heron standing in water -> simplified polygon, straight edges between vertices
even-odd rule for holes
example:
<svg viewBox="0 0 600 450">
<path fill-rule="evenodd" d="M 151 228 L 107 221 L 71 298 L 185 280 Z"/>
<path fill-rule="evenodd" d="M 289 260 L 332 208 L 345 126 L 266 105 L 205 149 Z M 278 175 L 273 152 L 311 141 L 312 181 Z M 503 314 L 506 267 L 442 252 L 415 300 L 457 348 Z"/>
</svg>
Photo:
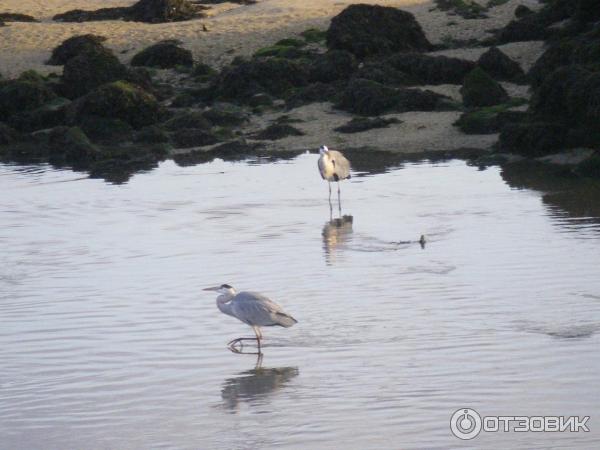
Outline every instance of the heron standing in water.
<svg viewBox="0 0 600 450">
<path fill-rule="evenodd" d="M 234 317 L 252 327 L 256 336 L 255 338 L 238 338 L 229 342 L 228 345 L 232 350 L 238 352 L 235 348 L 236 343 L 243 343 L 244 340 L 256 340 L 259 354 L 261 353 L 261 342 L 262 336 L 260 327 L 267 326 L 281 326 L 287 328 L 292 326 L 298 322 L 291 316 L 283 311 L 282 307 L 265 296 L 258 293 L 242 291 L 238 293 L 233 287 L 227 284 L 203 289 L 206 291 L 215 291 L 220 294 L 217 298 L 216 302 L 219 309 L 223 313 Z"/>
<path fill-rule="evenodd" d="M 320 146 L 320 156 L 318 162 L 318 166 L 321 177 L 328 182 L 329 190 L 329 200 L 331 203 L 331 182 L 338 182 L 338 205 L 341 210 L 340 193 L 340 188 L 339 181 L 351 178 L 350 169 L 350 163 L 341 152 L 334 150 L 329 150 L 327 146 Z"/>
</svg>

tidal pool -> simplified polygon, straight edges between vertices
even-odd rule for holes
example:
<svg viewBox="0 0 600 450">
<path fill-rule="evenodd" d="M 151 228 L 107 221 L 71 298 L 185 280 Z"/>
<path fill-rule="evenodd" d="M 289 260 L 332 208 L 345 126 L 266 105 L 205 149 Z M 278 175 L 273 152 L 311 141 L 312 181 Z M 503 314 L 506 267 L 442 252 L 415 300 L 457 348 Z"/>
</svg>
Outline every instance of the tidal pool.
<svg viewBox="0 0 600 450">
<path fill-rule="evenodd" d="M 328 206 L 327 187 L 316 171 L 316 155 L 304 154 L 288 160 L 214 161 L 182 168 L 169 160 L 153 171 L 136 175 L 126 184 L 117 185 L 46 166 L 0 165 L 0 449 L 136 449 L 159 448 L 210 449 L 289 448 L 339 449 L 392 448 L 598 448 L 600 444 L 600 352 L 600 220 L 598 184 L 535 180 L 527 170 L 510 173 L 495 166 L 482 171 L 461 161 L 378 164 L 367 160 L 342 188 L 342 212 Z M 215 296 L 200 289 L 222 283 L 264 293 L 277 301 L 300 322 L 291 329 L 265 328 L 264 357 L 232 354 L 226 347 L 228 340 L 253 333 L 250 328 L 216 310 Z M 461 441 L 450 433 L 450 415 L 466 406 L 486 415 L 524 416 L 563 415 L 590 416 L 588 433 L 482 433 L 472 441 Z M 417 241 L 422 233 L 429 240 L 423 249 Z"/>
</svg>

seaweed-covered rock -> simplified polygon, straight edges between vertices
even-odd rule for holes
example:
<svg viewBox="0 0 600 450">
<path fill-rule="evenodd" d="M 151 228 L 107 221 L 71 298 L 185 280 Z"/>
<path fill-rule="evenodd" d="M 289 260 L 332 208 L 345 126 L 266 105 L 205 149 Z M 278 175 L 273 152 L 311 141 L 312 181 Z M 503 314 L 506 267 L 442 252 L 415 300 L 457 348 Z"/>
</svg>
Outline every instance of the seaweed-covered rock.
<svg viewBox="0 0 600 450">
<path fill-rule="evenodd" d="M 193 59 L 191 51 L 180 47 L 178 41 L 168 40 L 150 46 L 134 55 L 131 61 L 131 66 L 141 66 L 154 67 L 166 69 L 181 66 L 189 67 L 193 66 Z"/>
<path fill-rule="evenodd" d="M 595 70 L 600 70 L 600 26 L 597 26 L 595 29 L 572 38 L 566 38 L 552 42 L 543 54 L 534 64 L 528 73 L 528 77 L 534 87 L 540 86 L 547 76 L 559 67 L 572 64 L 577 64 L 587 66 Z"/>
<path fill-rule="evenodd" d="M 70 59 L 87 50 L 100 50 L 104 48 L 102 44 L 106 39 L 105 37 L 92 34 L 85 34 L 71 37 L 62 42 L 60 45 L 53 49 L 51 58 L 45 63 L 49 65 L 64 65 Z"/>
<path fill-rule="evenodd" d="M 516 8 L 514 12 L 515 17 L 518 19 L 522 18 L 529 15 L 533 14 L 533 12 L 530 8 L 525 5 L 521 4 L 519 4 Z"/>
<path fill-rule="evenodd" d="M 92 21 L 115 20 L 121 19 L 125 20 L 152 23 L 159 23 L 189 20 L 201 16 L 200 8 L 186 0 L 141 0 L 129 7 L 119 7 L 103 8 L 96 10 L 90 11 L 78 9 L 68 11 L 54 16 L 52 20 L 66 22 L 83 22 Z"/>
<path fill-rule="evenodd" d="M 337 83 L 328 83 L 316 82 L 290 91 L 286 99 L 286 107 L 289 109 L 301 106 L 302 105 L 317 102 L 333 102 L 337 98 L 338 92 L 338 87 Z"/>
<path fill-rule="evenodd" d="M 70 114 L 72 120 L 76 122 L 78 118 L 88 115 L 120 119 L 128 123 L 135 128 L 156 123 L 160 117 L 160 107 L 155 97 L 137 86 L 123 81 L 118 81 L 103 85 L 76 101 L 71 109 Z"/>
<path fill-rule="evenodd" d="M 491 134 L 499 132 L 506 124 L 524 122 L 528 117 L 526 112 L 507 110 L 513 105 L 509 104 L 503 104 L 494 106 L 481 108 L 476 110 L 468 111 L 462 114 L 458 120 L 453 124 L 466 134 Z"/>
<path fill-rule="evenodd" d="M 393 68 L 402 72 L 410 75 L 425 84 L 458 84 L 462 83 L 466 75 L 474 69 L 476 64 L 471 61 L 443 56 L 433 56 L 415 53 L 399 53 L 389 57 L 387 61 Z"/>
<path fill-rule="evenodd" d="M 253 136 L 255 139 L 262 140 L 276 140 L 281 139 L 288 136 L 300 136 L 305 134 L 299 130 L 291 125 L 287 124 L 274 123 L 270 125 L 266 128 L 257 133 Z"/>
<path fill-rule="evenodd" d="M 98 158 L 99 154 L 98 148 L 92 144 L 83 131 L 77 127 L 69 127 L 61 126 L 52 129 L 48 137 L 49 160 L 53 163 L 58 164 L 66 163 L 67 164 L 79 165 Z"/>
<path fill-rule="evenodd" d="M 331 24 L 327 32 L 327 46 L 331 49 L 347 50 L 361 58 L 377 54 L 391 53 L 401 51 L 426 51 L 432 48 L 421 27 L 412 14 L 395 8 L 376 5 L 357 4 L 349 6 L 331 20 Z"/>
<path fill-rule="evenodd" d="M 20 140 L 20 134 L 14 129 L 4 123 L 0 122 L 0 145 L 5 145 L 12 144 Z"/>
<path fill-rule="evenodd" d="M 257 93 L 265 92 L 277 96 L 281 96 L 291 88 L 307 85 L 308 81 L 308 70 L 304 65 L 292 60 L 277 58 L 259 58 L 226 67 L 215 81 L 211 94 L 216 98 L 230 99 L 240 101 L 246 101 Z"/>
<path fill-rule="evenodd" d="M 534 15 L 527 15 L 518 20 L 513 20 L 496 34 L 496 41 L 501 44 L 513 42 L 543 40 L 547 38 L 550 34 L 550 32 L 543 23 L 538 20 L 537 15 L 533 14 Z"/>
<path fill-rule="evenodd" d="M 133 128 L 127 123 L 122 120 L 117 118 L 94 116 L 87 115 L 77 119 L 79 126 L 88 137 L 94 142 L 105 144 L 119 144 L 131 140 L 133 136 Z"/>
<path fill-rule="evenodd" d="M 40 107 L 29 111 L 22 111 L 11 116 L 9 120 L 10 124 L 20 131 L 29 132 L 46 128 L 51 128 L 65 123 L 67 109 L 71 102 L 66 98 L 58 97 L 46 103 Z"/>
<path fill-rule="evenodd" d="M 214 103 L 212 107 L 203 112 L 203 117 L 214 125 L 223 126 L 237 126 L 249 121 L 249 115 L 241 108 L 235 105 L 228 103 L 220 103 Z"/>
<path fill-rule="evenodd" d="M 359 117 L 352 119 L 345 124 L 334 129 L 335 131 L 343 133 L 355 133 L 367 131 L 372 129 L 385 128 L 392 124 L 397 124 L 402 122 L 395 118 L 385 118 L 377 117 L 373 118 Z"/>
<path fill-rule="evenodd" d="M 133 138 L 134 142 L 139 143 L 165 143 L 169 142 L 169 137 L 167 133 L 163 129 L 158 126 L 154 125 L 150 125 L 142 128 L 135 133 Z"/>
<path fill-rule="evenodd" d="M 574 111 L 569 109 L 569 104 L 572 103 L 571 97 L 576 86 L 581 86 L 588 78 L 592 73 L 581 66 L 577 65 L 570 66 L 562 66 L 547 76 L 532 98 L 531 104 L 531 108 L 534 113 L 545 118 L 556 119 L 563 121 L 578 121 L 586 118 L 579 116 L 573 116 Z M 593 98 L 593 91 L 585 94 L 591 99 Z M 574 110 L 581 111 L 580 107 L 575 107 Z M 575 99 L 579 99 L 579 95 L 574 95 Z"/>
<path fill-rule="evenodd" d="M 530 157 L 537 157 L 555 153 L 563 149 L 566 143 L 567 132 L 567 128 L 559 124 L 551 123 L 535 122 L 533 123 L 516 123 L 505 125 L 500 134 L 498 145 L 499 151 L 509 153 L 514 153 Z"/>
<path fill-rule="evenodd" d="M 468 107 L 479 107 L 496 105 L 508 101 L 509 97 L 505 89 L 499 83 L 494 80 L 482 69 L 477 67 L 466 76 L 460 91 L 462 95 L 464 105 Z"/>
<path fill-rule="evenodd" d="M 40 107 L 47 102 L 57 97 L 56 95 L 44 82 L 34 81 L 25 77 L 14 80 L 0 82 L 0 120 L 6 120 L 15 114 L 25 111 L 29 111 Z"/>
<path fill-rule="evenodd" d="M 497 79 L 508 80 L 514 80 L 524 76 L 524 72 L 518 63 L 514 61 L 496 47 L 492 47 L 483 54 L 482 54 L 478 61 L 478 65 L 484 69 L 489 74 Z"/>
<path fill-rule="evenodd" d="M 368 116 L 378 115 L 390 111 L 402 112 L 411 111 L 431 111 L 437 109 L 446 97 L 428 90 L 398 88 L 392 88 L 370 80 L 358 79 L 353 79 L 341 93 L 336 106 L 343 110 L 357 114 Z"/>
<path fill-rule="evenodd" d="M 127 16 L 128 20 L 152 23 L 176 22 L 193 19 L 201 16 L 200 9 L 192 3 L 187 0 L 140 0 L 131 7 Z"/>
<path fill-rule="evenodd" d="M 18 13 L 0 13 L 0 21 L 5 22 L 40 22 L 32 16 L 24 14 Z"/>
<path fill-rule="evenodd" d="M 175 148 L 184 148 L 201 147 L 214 144 L 220 140 L 212 133 L 208 131 L 200 129 L 180 129 L 171 133 L 170 136 L 171 140 Z"/>
<path fill-rule="evenodd" d="M 166 129 L 172 131 L 180 129 L 195 129 L 210 130 L 212 123 L 205 118 L 203 112 L 199 111 L 188 111 L 176 115 L 163 124 Z"/>
<path fill-rule="evenodd" d="M 67 61 L 64 67 L 62 80 L 64 93 L 68 98 L 75 98 L 85 94 L 101 85 L 106 83 L 123 79 L 127 77 L 127 69 L 110 50 L 103 48 L 90 48 L 83 51 Z"/>
<path fill-rule="evenodd" d="M 592 178 L 600 179 L 600 153 L 596 152 L 595 154 L 580 163 L 575 167 L 574 171 L 579 175 Z"/>
<path fill-rule="evenodd" d="M 351 77 L 358 67 L 358 63 L 352 53 L 344 50 L 332 50 L 315 58 L 310 67 L 310 72 L 309 77 L 312 82 L 321 82 L 328 83 L 339 80 L 343 80 L 351 78 Z"/>
</svg>

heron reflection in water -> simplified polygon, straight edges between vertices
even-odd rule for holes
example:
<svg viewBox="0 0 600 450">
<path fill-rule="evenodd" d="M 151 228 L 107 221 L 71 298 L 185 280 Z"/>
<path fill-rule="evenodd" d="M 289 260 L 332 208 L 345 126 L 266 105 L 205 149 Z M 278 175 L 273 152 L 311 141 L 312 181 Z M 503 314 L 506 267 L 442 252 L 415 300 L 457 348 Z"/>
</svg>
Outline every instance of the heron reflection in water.
<svg viewBox="0 0 600 450">
<path fill-rule="evenodd" d="M 325 254 L 326 263 L 331 264 L 335 256 L 335 252 L 343 248 L 351 240 L 353 231 L 353 216 L 349 215 L 345 215 L 338 218 L 332 218 L 324 224 L 322 231 L 323 247 Z"/>
<path fill-rule="evenodd" d="M 225 380 L 221 392 L 221 396 L 225 407 L 232 412 L 236 412 L 243 401 L 252 404 L 283 388 L 294 378 L 299 375 L 298 367 L 264 368 L 262 366 L 263 355 L 259 353 L 255 368 L 251 370 L 244 371 L 233 377 Z"/>
</svg>

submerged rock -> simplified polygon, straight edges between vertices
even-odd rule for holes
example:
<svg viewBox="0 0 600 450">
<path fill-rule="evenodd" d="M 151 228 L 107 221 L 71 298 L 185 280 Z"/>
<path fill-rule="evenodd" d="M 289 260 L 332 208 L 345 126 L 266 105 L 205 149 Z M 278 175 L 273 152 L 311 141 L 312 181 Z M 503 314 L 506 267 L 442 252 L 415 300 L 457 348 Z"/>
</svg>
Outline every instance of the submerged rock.
<svg viewBox="0 0 600 450">
<path fill-rule="evenodd" d="M 373 55 L 391 53 L 401 51 L 429 51 L 432 47 L 421 27 L 412 14 L 395 8 L 362 4 L 356 4 L 349 6 L 331 20 L 331 24 L 327 32 L 327 46 L 331 49 L 347 50 L 361 58 Z"/>
<path fill-rule="evenodd" d="M 75 98 L 81 96 L 105 83 L 127 78 L 127 69 L 110 50 L 103 48 L 87 48 L 67 61 L 64 67 L 62 79 L 64 94 L 70 98 Z"/>
<path fill-rule="evenodd" d="M 563 149 L 566 143 L 568 129 L 560 124 L 539 122 L 531 123 L 516 123 L 505 125 L 500 134 L 498 145 L 499 151 L 507 153 L 514 153 L 529 157 L 537 157 L 555 153 Z"/>
<path fill-rule="evenodd" d="M 53 49 L 51 58 L 45 63 L 49 65 L 64 65 L 70 59 L 87 50 L 96 50 L 100 51 L 104 48 L 102 44 L 106 39 L 105 37 L 92 34 L 86 34 L 71 37 L 62 42 L 60 45 Z"/>
<path fill-rule="evenodd" d="M 193 66 L 193 59 L 191 51 L 180 47 L 178 41 L 168 40 L 150 46 L 134 55 L 131 61 L 131 66 L 143 66 L 161 68 L 165 69 L 180 66 L 190 67 Z"/>
<path fill-rule="evenodd" d="M 468 107 L 479 107 L 496 105 L 508 101 L 509 97 L 505 89 L 499 83 L 494 80 L 482 69 L 477 67 L 466 76 L 463 84 L 460 90 L 463 100 L 464 105 Z"/>
</svg>

